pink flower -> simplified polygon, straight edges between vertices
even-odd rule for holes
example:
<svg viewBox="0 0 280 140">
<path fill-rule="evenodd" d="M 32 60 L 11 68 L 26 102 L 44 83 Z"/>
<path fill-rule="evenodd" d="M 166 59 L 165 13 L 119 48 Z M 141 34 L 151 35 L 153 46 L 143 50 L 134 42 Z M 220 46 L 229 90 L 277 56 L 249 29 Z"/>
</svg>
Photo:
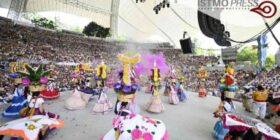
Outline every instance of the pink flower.
<svg viewBox="0 0 280 140">
<path fill-rule="evenodd" d="M 145 133 L 144 135 L 143 133 L 143 139 L 146 140 L 153 140 L 153 136 L 149 133 Z"/>
<path fill-rule="evenodd" d="M 135 114 L 131 114 L 129 115 L 130 119 L 134 118 L 136 115 Z"/>
<path fill-rule="evenodd" d="M 142 131 L 138 129 L 134 129 L 131 134 L 132 134 L 132 138 L 135 139 L 139 139 L 142 135 Z"/>
</svg>

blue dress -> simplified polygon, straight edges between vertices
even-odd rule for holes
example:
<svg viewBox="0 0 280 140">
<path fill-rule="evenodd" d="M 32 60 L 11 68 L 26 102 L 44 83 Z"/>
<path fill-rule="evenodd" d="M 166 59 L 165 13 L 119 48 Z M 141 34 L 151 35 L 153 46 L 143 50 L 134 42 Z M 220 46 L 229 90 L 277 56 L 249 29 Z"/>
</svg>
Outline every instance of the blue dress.
<svg viewBox="0 0 280 140">
<path fill-rule="evenodd" d="M 185 91 L 182 85 L 179 85 L 177 93 L 177 95 L 179 99 L 179 101 L 183 102 L 184 101 L 187 99 Z"/>
<path fill-rule="evenodd" d="M 16 117 L 20 117 L 19 115 L 19 111 L 25 107 L 26 105 L 27 107 L 27 101 L 23 95 L 23 90 L 18 88 L 16 88 L 16 89 L 13 96 L 12 100 L 12 104 L 4 111 L 2 115 L 5 117 L 9 117 L 12 118 Z"/>
<path fill-rule="evenodd" d="M 216 139 L 217 140 L 224 140 L 225 135 L 229 132 L 229 129 L 228 128 L 224 128 L 223 126 L 223 122 L 220 120 L 218 121 L 217 121 L 214 127 L 213 134 L 213 135 Z"/>
</svg>

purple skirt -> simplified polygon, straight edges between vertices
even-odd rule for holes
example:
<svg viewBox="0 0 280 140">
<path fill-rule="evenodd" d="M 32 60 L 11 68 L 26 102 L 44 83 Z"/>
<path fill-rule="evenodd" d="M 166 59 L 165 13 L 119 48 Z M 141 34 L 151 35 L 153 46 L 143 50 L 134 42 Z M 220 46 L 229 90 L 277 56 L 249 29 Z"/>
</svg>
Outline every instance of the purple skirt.
<svg viewBox="0 0 280 140">
<path fill-rule="evenodd" d="M 51 118 L 59 119 L 60 116 L 56 114 L 50 112 L 46 112 L 45 110 L 42 112 L 40 112 L 39 108 L 35 108 L 34 114 L 32 115 L 47 115 Z M 27 115 L 28 116 L 23 116 L 25 117 L 29 116 Z M 30 115 L 30 114 L 29 113 L 29 115 Z"/>
</svg>

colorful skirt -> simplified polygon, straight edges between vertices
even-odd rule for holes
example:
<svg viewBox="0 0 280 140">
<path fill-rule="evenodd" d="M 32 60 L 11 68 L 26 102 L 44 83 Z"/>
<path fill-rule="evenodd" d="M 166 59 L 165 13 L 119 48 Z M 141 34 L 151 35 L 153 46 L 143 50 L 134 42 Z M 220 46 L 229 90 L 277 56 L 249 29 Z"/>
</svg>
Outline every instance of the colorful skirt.
<svg viewBox="0 0 280 140">
<path fill-rule="evenodd" d="M 183 92 L 178 92 L 177 95 L 179 99 L 179 101 L 183 102 L 184 101 L 187 99 L 186 94 Z"/>
<path fill-rule="evenodd" d="M 4 116 L 2 117 L 9 117 L 11 118 L 20 117 L 19 113 L 21 109 L 23 109 L 28 104 L 26 98 L 25 100 L 24 96 L 14 96 L 12 100 L 12 104 L 4 111 L 2 115 Z"/>
<path fill-rule="evenodd" d="M 164 111 L 164 106 L 159 96 L 152 96 L 151 100 L 150 101 L 146 106 L 146 110 L 150 112 L 156 113 L 160 113 Z"/>
<path fill-rule="evenodd" d="M 46 89 L 42 91 L 40 95 L 42 97 L 46 99 L 55 99 L 59 97 L 60 95 L 59 91 L 54 89 L 52 90 Z"/>
<path fill-rule="evenodd" d="M 79 110 L 84 109 L 87 103 L 87 102 L 83 100 L 81 96 L 77 95 L 75 95 L 73 94 L 72 96 L 65 101 L 65 108 L 71 110 Z"/>
<path fill-rule="evenodd" d="M 217 121 L 214 127 L 213 134 L 214 137 L 218 140 L 224 140 L 224 138 L 229 131 L 230 130 L 226 128 L 225 129 L 221 120 L 220 120 L 218 121 Z"/>
<path fill-rule="evenodd" d="M 46 112 L 45 110 L 42 112 L 41 113 L 39 108 L 35 108 L 34 113 L 35 114 L 29 114 L 30 112 L 26 114 L 28 115 L 22 117 L 27 117 L 33 115 L 46 115 L 50 117 L 51 118 L 58 119 L 61 117 L 58 115 L 50 112 Z"/>
<path fill-rule="evenodd" d="M 113 105 L 112 104 L 108 99 L 106 96 L 101 95 L 100 99 L 99 99 L 95 105 L 94 104 L 93 111 L 95 113 L 106 113 L 112 110 L 113 109 Z"/>
<path fill-rule="evenodd" d="M 175 105 L 179 103 L 179 99 L 175 91 L 171 91 L 169 94 L 169 96 L 168 100 L 170 104 L 174 104 Z"/>
</svg>

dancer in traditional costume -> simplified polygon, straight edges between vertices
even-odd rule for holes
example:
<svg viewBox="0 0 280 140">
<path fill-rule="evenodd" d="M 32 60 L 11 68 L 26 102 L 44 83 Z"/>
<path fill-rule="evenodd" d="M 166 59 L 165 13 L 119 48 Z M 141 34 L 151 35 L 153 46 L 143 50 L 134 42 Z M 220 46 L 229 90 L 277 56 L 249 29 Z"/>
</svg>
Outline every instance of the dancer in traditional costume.
<svg viewBox="0 0 280 140">
<path fill-rule="evenodd" d="M 152 86 L 152 97 L 151 99 L 146 106 L 146 110 L 150 112 L 157 113 L 163 112 L 164 111 L 164 107 L 159 95 L 159 91 L 160 77 L 160 68 L 159 70 L 156 64 L 156 62 L 154 62 L 154 68 L 152 69 L 152 73 L 151 77 L 153 85 Z"/>
<path fill-rule="evenodd" d="M 65 108 L 71 110 L 77 110 L 84 109 L 86 106 L 88 102 L 83 99 L 82 97 L 82 93 L 78 90 L 79 88 L 78 84 L 77 84 L 73 91 L 73 93 L 71 97 L 67 99 L 66 98 L 65 104 Z"/>
<path fill-rule="evenodd" d="M 234 105 L 233 104 L 232 100 L 234 97 L 234 93 L 232 92 L 226 92 L 225 97 L 225 99 L 221 106 L 220 110 L 214 113 L 215 117 L 220 117 L 224 114 L 222 113 L 234 113 L 236 109 Z M 218 140 L 224 140 L 224 138 L 229 131 L 229 129 L 225 127 L 224 128 L 223 121 L 221 119 L 217 121 L 214 127 L 213 134 L 214 137 Z"/>
<path fill-rule="evenodd" d="M 23 117 L 25 117 L 35 115 L 47 115 L 51 118 L 59 118 L 59 115 L 54 114 L 49 112 L 46 112 L 44 108 L 44 100 L 41 96 L 40 98 L 40 93 L 43 89 L 44 91 L 45 86 L 44 84 L 48 83 L 48 78 L 45 76 L 49 75 L 49 72 L 51 71 L 43 71 L 43 65 L 40 65 L 36 70 L 31 67 L 27 65 L 26 66 L 27 71 L 28 69 L 28 73 L 20 73 L 24 76 L 30 81 L 29 88 L 31 95 L 28 95 L 27 101 L 28 99 L 28 105 L 20 111 L 20 115 Z"/>
<path fill-rule="evenodd" d="M 177 86 L 176 79 L 172 79 L 171 81 L 170 90 L 168 97 L 168 100 L 170 104 L 174 104 L 175 105 L 179 103 L 179 99 L 177 93 Z"/>
<path fill-rule="evenodd" d="M 20 83 L 16 83 L 14 92 L 12 100 L 12 104 L 4 111 L 2 115 L 5 117 L 20 117 L 19 113 L 21 109 L 22 109 L 27 105 L 27 101 L 24 95 L 25 91 L 25 87 L 20 86 Z"/>
<path fill-rule="evenodd" d="M 257 118 L 257 119 L 261 119 L 263 122 L 266 115 L 267 102 L 268 96 L 268 91 L 264 89 L 260 84 L 257 88 L 257 89 L 258 90 L 253 92 L 253 96 L 252 96 L 254 100 L 254 111 Z"/>
<path fill-rule="evenodd" d="M 174 67 L 172 66 L 171 65 L 170 70 L 168 76 L 167 78 L 166 76 L 165 85 L 164 96 L 169 96 L 169 91 L 170 93 L 171 87 L 170 89 L 172 79 L 176 79 L 176 71 Z"/>
<path fill-rule="evenodd" d="M 59 91 L 57 91 L 59 90 L 55 88 L 55 83 L 53 82 L 49 82 L 48 86 L 47 87 L 47 88 L 42 91 L 40 96 L 46 99 L 55 99 L 59 97 L 60 95 Z"/>
<path fill-rule="evenodd" d="M 131 81 L 131 69 L 134 64 L 140 61 L 141 56 L 138 54 L 131 56 L 132 55 L 122 54 L 118 54 L 118 59 L 123 62 L 123 66 L 124 66 L 121 76 L 121 81 L 113 85 L 115 90 L 118 94 L 117 100 L 115 106 L 115 114 L 118 114 L 121 110 L 125 109 L 129 110 L 133 113 L 138 113 L 138 110 L 134 110 L 136 109 L 135 106 L 133 108 L 132 106 L 135 99 L 135 94 L 139 86 Z"/>
<path fill-rule="evenodd" d="M 31 90 L 32 93 L 33 94 L 28 97 L 28 110 L 27 110 L 23 112 L 21 110 L 22 114 L 20 114 L 24 117 L 35 115 L 47 115 L 51 118 L 59 119 L 59 115 L 49 112 L 47 112 L 44 108 L 44 100 L 43 98 L 38 95 L 40 95 L 40 91 L 35 90 Z"/>
<path fill-rule="evenodd" d="M 164 123 L 160 120 L 154 119 L 137 114 L 134 114 L 127 110 L 122 110 L 113 120 L 113 128 L 100 139 L 103 140 L 168 140 L 168 136 L 167 129 Z"/>
<path fill-rule="evenodd" d="M 183 102 L 184 101 L 187 99 L 186 94 L 186 92 L 183 86 L 184 82 L 184 77 L 179 77 L 181 78 L 178 78 L 179 83 L 178 87 L 179 86 L 177 90 L 177 95 L 179 99 L 179 101 Z"/>
<path fill-rule="evenodd" d="M 98 100 L 96 104 L 95 104 L 93 108 L 93 111 L 96 115 L 97 113 L 101 113 L 103 114 L 108 112 L 112 110 L 113 108 L 113 106 L 111 102 L 108 98 L 106 94 L 106 89 L 103 87 L 101 86 L 103 86 L 100 80 L 99 82 L 98 80 L 97 85 L 97 91 L 99 94 Z"/>
<path fill-rule="evenodd" d="M 107 77 L 107 73 L 106 69 L 107 71 L 107 67 L 104 62 L 105 61 L 101 61 L 101 63 L 97 66 L 96 70 L 96 74 L 95 78 L 96 80 L 101 82 L 101 86 L 104 87 L 105 86 L 105 82 Z"/>
<path fill-rule="evenodd" d="M 234 97 L 236 90 L 237 92 L 238 86 L 237 88 L 236 82 L 234 78 L 234 74 L 233 63 L 231 63 L 227 66 L 226 71 L 226 73 L 222 80 L 220 81 L 222 82 L 219 86 L 221 93 L 221 101 L 218 107 L 217 111 L 221 110 L 221 108 L 223 104 L 225 94 L 228 93 L 232 94 Z"/>
<path fill-rule="evenodd" d="M 207 90 L 205 88 L 205 82 L 208 77 L 208 73 L 206 68 L 204 67 L 202 63 L 201 63 L 197 73 L 197 76 L 199 84 L 199 90 L 198 88 L 199 97 L 206 97 L 207 95 Z"/>
<path fill-rule="evenodd" d="M 103 114 L 108 112 L 112 110 L 113 106 L 109 99 L 108 98 L 106 94 L 105 83 L 106 77 L 107 75 L 106 66 L 103 61 L 102 61 L 100 65 L 98 66 L 96 75 L 95 77 L 97 81 L 97 92 L 99 95 L 97 103 L 94 105 L 93 110 L 94 113 L 101 113 Z"/>
<path fill-rule="evenodd" d="M 244 89 L 244 94 L 242 94 L 242 100 L 243 106 L 245 109 L 245 111 L 250 112 L 254 111 L 253 110 L 253 101 L 252 96 L 254 87 L 252 86 L 245 86 Z"/>
</svg>

